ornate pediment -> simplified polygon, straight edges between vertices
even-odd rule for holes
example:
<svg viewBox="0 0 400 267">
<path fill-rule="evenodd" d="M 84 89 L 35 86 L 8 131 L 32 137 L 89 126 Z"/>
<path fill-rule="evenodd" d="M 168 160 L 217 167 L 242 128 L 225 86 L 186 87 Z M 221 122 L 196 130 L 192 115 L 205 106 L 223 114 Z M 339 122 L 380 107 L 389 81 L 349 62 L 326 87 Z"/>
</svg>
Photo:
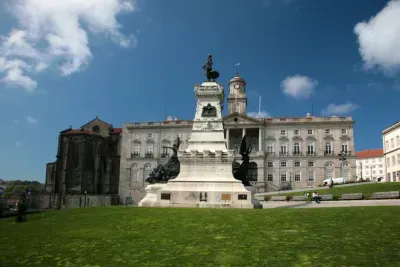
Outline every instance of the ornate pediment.
<svg viewBox="0 0 400 267">
<path fill-rule="evenodd" d="M 233 113 L 223 118 L 224 125 L 225 124 L 251 124 L 262 125 L 263 123 L 262 119 L 253 118 L 239 113 Z"/>
<path fill-rule="evenodd" d="M 311 141 L 316 141 L 317 139 L 313 136 L 307 136 L 306 140 Z"/>
<path fill-rule="evenodd" d="M 294 141 L 302 141 L 303 139 L 299 136 L 295 136 L 291 139 Z"/>
</svg>

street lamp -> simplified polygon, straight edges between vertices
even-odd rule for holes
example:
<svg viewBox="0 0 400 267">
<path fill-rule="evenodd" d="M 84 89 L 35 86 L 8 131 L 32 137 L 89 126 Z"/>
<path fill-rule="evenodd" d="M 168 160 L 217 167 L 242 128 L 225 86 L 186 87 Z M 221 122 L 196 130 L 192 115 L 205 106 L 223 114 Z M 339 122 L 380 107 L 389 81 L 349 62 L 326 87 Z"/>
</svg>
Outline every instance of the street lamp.
<svg viewBox="0 0 400 267">
<path fill-rule="evenodd" d="M 339 159 L 341 162 L 341 175 L 343 179 L 343 183 L 345 183 L 344 170 L 344 164 L 347 159 L 347 155 L 346 151 L 342 150 L 342 152 L 338 154 L 339 158 Z"/>
</svg>

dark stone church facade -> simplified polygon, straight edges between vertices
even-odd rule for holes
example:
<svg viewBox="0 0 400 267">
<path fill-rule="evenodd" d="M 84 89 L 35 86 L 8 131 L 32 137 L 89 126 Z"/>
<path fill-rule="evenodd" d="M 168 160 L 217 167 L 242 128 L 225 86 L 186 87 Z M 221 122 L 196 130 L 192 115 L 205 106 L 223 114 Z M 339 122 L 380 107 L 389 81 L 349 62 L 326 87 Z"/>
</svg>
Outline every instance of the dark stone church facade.
<svg viewBox="0 0 400 267">
<path fill-rule="evenodd" d="M 120 167 L 120 157 L 119 144 L 120 140 L 121 128 L 115 128 L 97 117 L 95 119 L 77 129 L 70 128 L 60 132 L 58 140 L 58 145 L 56 161 L 46 164 L 46 175 L 45 190 L 47 194 L 53 194 L 59 196 L 58 207 L 63 203 L 68 202 L 68 197 L 75 196 L 84 195 L 85 199 L 84 205 L 86 206 L 86 196 L 91 196 L 93 204 L 99 196 L 115 195 L 113 202 L 118 202 L 119 171 Z M 82 205 L 81 197 L 78 202 Z"/>
</svg>

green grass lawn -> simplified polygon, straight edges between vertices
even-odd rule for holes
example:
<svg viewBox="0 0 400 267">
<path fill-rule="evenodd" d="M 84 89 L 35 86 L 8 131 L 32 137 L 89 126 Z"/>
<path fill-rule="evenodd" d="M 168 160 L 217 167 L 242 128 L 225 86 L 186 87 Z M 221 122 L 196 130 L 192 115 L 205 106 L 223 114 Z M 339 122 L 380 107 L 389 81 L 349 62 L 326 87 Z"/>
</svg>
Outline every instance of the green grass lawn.
<svg viewBox="0 0 400 267">
<path fill-rule="evenodd" d="M 243 210 L 237 209 L 170 209 L 118 207 L 100 207 L 65 210 L 30 215 L 26 223 L 14 224 L 12 218 L 0 219 L 0 266 L 138 266 L 311 266 L 347 266 L 400 266 L 400 207 L 366 207 L 344 208 Z"/>
<path fill-rule="evenodd" d="M 311 190 L 306 191 L 287 193 L 282 192 L 275 194 L 278 195 L 292 196 L 297 195 L 303 195 L 307 192 L 311 194 L 312 192 L 317 191 L 319 195 L 326 194 L 331 194 L 335 196 L 340 196 L 347 193 L 363 193 L 364 197 L 367 198 L 373 193 L 376 192 L 399 191 L 400 191 L 400 182 L 392 182 L 390 183 L 363 184 L 345 187 L 339 187 L 337 186 L 329 189 L 328 187 L 309 189 Z"/>
</svg>

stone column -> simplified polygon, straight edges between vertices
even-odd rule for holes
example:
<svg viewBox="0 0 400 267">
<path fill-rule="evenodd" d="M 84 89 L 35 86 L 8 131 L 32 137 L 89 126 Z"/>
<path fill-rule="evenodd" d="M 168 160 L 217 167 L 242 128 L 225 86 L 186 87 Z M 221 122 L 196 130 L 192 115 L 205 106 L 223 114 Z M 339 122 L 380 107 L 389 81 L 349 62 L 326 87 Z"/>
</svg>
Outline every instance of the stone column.
<svg viewBox="0 0 400 267">
<path fill-rule="evenodd" d="M 100 156 L 99 152 L 100 148 L 100 144 L 101 143 L 97 142 L 95 144 L 96 147 L 95 152 L 95 164 L 94 181 L 93 190 L 92 194 L 98 194 L 99 188 L 98 189 L 99 176 L 100 160 Z"/>
<path fill-rule="evenodd" d="M 80 189 L 81 193 L 83 193 L 85 189 L 83 189 L 83 182 L 84 178 L 83 169 L 83 163 L 85 155 L 84 151 L 85 141 L 86 140 L 79 140 L 79 151 L 78 168 L 78 172 L 80 187 L 81 187 Z"/>
<path fill-rule="evenodd" d="M 262 129 L 260 126 L 259 131 L 259 151 L 262 151 Z"/>
<path fill-rule="evenodd" d="M 230 143 L 229 145 L 230 137 L 230 133 L 229 129 L 226 129 L 226 143 L 227 149 L 230 149 Z"/>
<path fill-rule="evenodd" d="M 246 132 L 246 128 L 242 128 L 242 138 L 245 136 Z"/>
</svg>

